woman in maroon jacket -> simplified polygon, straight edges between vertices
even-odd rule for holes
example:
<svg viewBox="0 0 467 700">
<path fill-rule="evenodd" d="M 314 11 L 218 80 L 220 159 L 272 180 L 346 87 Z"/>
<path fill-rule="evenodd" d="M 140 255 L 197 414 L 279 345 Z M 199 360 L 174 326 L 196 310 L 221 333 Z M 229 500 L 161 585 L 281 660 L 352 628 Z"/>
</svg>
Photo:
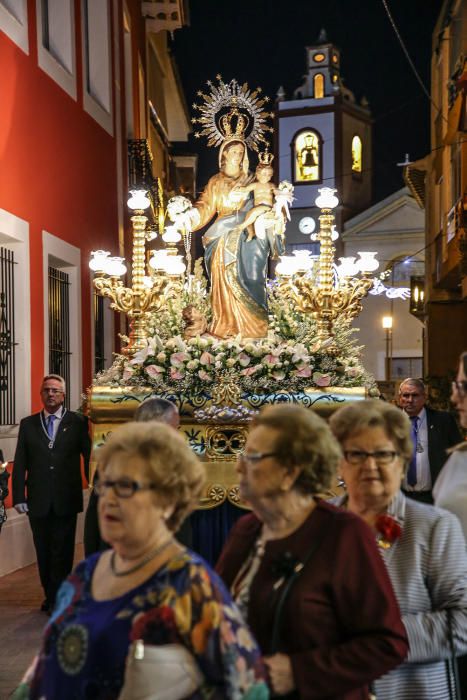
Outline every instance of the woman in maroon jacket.
<svg viewBox="0 0 467 700">
<path fill-rule="evenodd" d="M 260 645 L 269 669 L 271 688 L 276 695 L 299 699 L 360 700 L 369 698 L 368 684 L 403 661 L 408 651 L 406 635 L 388 576 L 371 531 L 360 518 L 317 499 L 316 495 L 329 489 L 341 458 L 340 450 L 326 423 L 311 411 L 299 406 L 284 405 L 268 407 L 255 419 L 243 453 L 238 463 L 241 496 L 252 506 L 253 513 L 240 519 L 234 527 L 216 568 L 231 589 Z"/>
</svg>

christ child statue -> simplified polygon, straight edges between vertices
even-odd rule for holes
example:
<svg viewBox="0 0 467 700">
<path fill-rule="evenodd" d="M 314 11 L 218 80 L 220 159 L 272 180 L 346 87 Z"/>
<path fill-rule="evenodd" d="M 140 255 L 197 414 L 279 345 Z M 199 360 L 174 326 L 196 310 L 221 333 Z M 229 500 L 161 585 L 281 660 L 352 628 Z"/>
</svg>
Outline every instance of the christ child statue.
<svg viewBox="0 0 467 700">
<path fill-rule="evenodd" d="M 254 223 L 260 216 L 268 212 L 271 212 L 274 204 L 274 196 L 276 192 L 276 187 L 271 181 L 274 172 L 271 163 L 272 157 L 268 154 L 270 159 L 269 162 L 260 162 L 256 169 L 256 180 L 249 185 L 235 188 L 235 192 L 246 194 L 253 191 L 254 201 L 254 206 L 246 215 L 244 221 L 239 228 L 248 230 L 248 241 L 252 240 L 255 236 Z"/>
</svg>

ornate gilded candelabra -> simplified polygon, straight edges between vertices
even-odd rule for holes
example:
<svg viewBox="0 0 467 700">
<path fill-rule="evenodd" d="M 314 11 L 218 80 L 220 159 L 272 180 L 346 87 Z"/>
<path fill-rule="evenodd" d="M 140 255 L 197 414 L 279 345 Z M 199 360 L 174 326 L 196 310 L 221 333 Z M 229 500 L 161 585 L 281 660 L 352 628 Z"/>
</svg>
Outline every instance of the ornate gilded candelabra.
<svg viewBox="0 0 467 700">
<path fill-rule="evenodd" d="M 359 261 L 355 262 L 355 258 L 340 258 L 340 266 L 334 265 L 334 250 L 333 241 L 335 237 L 333 208 L 337 206 L 338 200 L 335 194 L 336 190 L 331 188 L 321 188 L 316 203 L 322 212 L 319 217 L 320 229 L 314 238 L 320 241 L 320 250 L 318 268 L 318 281 L 309 274 L 310 262 L 309 256 L 281 256 L 282 261 L 277 268 L 281 292 L 293 300 L 301 313 L 311 313 L 316 320 L 318 340 L 332 348 L 333 328 L 334 322 L 339 316 L 343 316 L 350 321 L 362 311 L 361 301 L 368 293 L 373 285 L 373 280 L 369 275 L 379 266 L 374 257 L 375 253 L 361 252 Z M 362 277 L 354 277 L 360 272 Z"/>
<path fill-rule="evenodd" d="M 93 283 L 97 293 L 111 300 L 111 308 L 128 316 L 130 329 L 127 345 L 122 348 L 122 353 L 130 357 L 146 346 L 147 334 L 147 321 L 150 313 L 160 310 L 167 300 L 182 292 L 183 284 L 183 275 L 185 266 L 179 267 L 171 273 L 167 270 L 159 270 L 147 277 L 145 273 L 145 243 L 148 236 L 146 229 L 147 218 L 143 211 L 151 204 L 144 191 L 133 191 L 127 204 L 135 212 L 131 218 L 133 229 L 132 272 L 132 287 L 125 287 L 120 278 L 126 271 L 124 259 L 119 257 L 111 257 L 108 251 L 93 251 L 89 266 L 96 274 Z"/>
</svg>

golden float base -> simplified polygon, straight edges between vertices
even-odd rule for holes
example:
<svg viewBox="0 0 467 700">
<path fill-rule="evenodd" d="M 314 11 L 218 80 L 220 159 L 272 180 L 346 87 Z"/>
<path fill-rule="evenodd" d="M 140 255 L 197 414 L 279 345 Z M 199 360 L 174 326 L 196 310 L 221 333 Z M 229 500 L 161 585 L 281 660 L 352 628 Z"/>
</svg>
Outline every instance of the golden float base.
<svg viewBox="0 0 467 700">
<path fill-rule="evenodd" d="M 239 419 L 234 409 L 243 407 L 244 412 L 253 413 L 265 405 L 279 403 L 299 403 L 327 418 L 334 410 L 348 402 L 366 399 L 366 391 L 363 387 L 319 389 L 308 389 L 301 393 L 277 392 L 273 394 L 254 394 L 242 395 L 236 407 L 214 405 L 211 397 L 206 394 L 189 396 L 184 394 L 169 393 L 157 394 L 152 387 L 125 387 L 93 386 L 88 393 L 87 412 L 92 424 L 93 448 L 98 448 L 118 425 L 131 420 L 137 407 L 148 397 L 159 395 L 177 404 L 181 418 L 181 431 L 195 452 L 205 464 L 207 476 L 206 486 L 199 504 L 200 509 L 214 508 L 227 501 L 239 507 L 247 508 L 246 504 L 240 500 L 235 466 L 238 455 L 243 451 L 248 431 L 248 419 Z M 91 474 L 95 465 L 91 463 Z"/>
</svg>

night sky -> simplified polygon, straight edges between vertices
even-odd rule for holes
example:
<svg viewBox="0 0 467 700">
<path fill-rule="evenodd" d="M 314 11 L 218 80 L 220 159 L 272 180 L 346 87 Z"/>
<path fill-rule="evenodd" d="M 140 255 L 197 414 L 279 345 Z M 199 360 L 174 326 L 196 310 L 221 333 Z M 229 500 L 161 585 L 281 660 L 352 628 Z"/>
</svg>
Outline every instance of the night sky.
<svg viewBox="0 0 467 700">
<path fill-rule="evenodd" d="M 286 3 L 272 0 L 190 0 L 190 26 L 175 32 L 172 47 L 179 69 L 191 117 L 194 113 L 191 106 L 196 99 L 196 90 L 205 88 L 205 81 L 220 73 L 225 81 L 235 78 L 254 87 L 260 85 L 273 101 L 280 85 L 284 86 L 288 100 L 306 72 L 305 46 L 314 44 L 322 27 L 326 29 L 329 40 L 341 50 L 341 72 L 345 85 L 353 91 L 358 101 L 364 96 L 368 99 L 374 122 L 374 166 L 373 181 L 375 202 L 403 186 L 401 170 L 396 163 L 404 160 L 405 153 L 409 152 L 411 160 L 425 156 L 429 149 L 429 123 L 430 105 L 408 63 L 386 13 L 382 0 L 297 0 Z M 386 0 L 390 10 L 411 57 L 426 87 L 430 90 L 430 67 L 432 34 L 443 0 Z M 191 138 L 190 147 L 200 153 L 198 187 L 202 188 L 210 175 L 216 171 L 217 149 L 205 147 L 206 141 Z"/>
</svg>

